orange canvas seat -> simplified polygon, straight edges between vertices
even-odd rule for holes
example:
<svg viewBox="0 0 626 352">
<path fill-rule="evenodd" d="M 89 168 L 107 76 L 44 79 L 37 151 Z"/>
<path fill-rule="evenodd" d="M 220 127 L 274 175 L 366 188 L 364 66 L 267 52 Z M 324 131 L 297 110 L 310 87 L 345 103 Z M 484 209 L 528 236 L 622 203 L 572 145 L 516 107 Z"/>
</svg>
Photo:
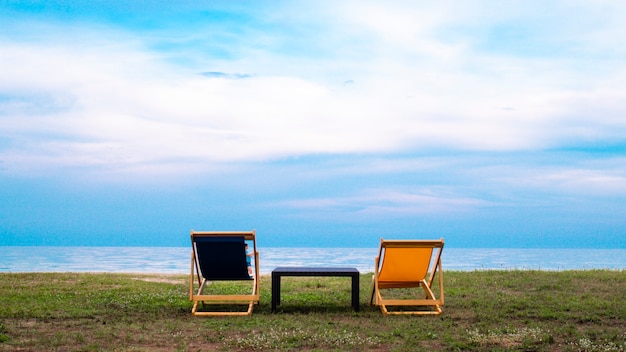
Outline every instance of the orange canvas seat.
<svg viewBox="0 0 626 352">
<path fill-rule="evenodd" d="M 201 316 L 230 315 L 250 315 L 255 304 L 259 303 L 259 255 L 256 245 L 256 234 L 254 230 L 249 232 L 198 232 L 191 230 L 192 251 L 191 256 L 190 293 L 190 299 L 193 303 L 192 314 Z M 218 281 L 245 281 L 250 282 L 251 294 L 206 294 L 207 287 Z M 233 305 L 247 305 L 247 311 L 200 311 L 198 307 L 199 303 L 206 304 Z M 252 250 L 254 261 L 254 274 L 250 275 L 248 271 L 247 255 L 245 248 L 246 241 L 252 242 Z"/>
<path fill-rule="evenodd" d="M 379 253 L 375 260 L 375 268 L 373 280 L 373 286 L 370 304 L 379 306 L 384 314 L 441 314 L 444 303 L 443 274 L 441 263 L 441 253 L 443 249 L 444 243 L 443 238 L 439 240 L 387 240 L 381 239 Z M 387 292 L 391 297 L 394 289 L 411 289 L 416 288 L 409 293 L 410 297 L 403 296 L 387 298 Z M 433 284 L 436 276 L 439 287 L 433 290 Z M 419 297 L 420 291 L 424 298 Z"/>
</svg>

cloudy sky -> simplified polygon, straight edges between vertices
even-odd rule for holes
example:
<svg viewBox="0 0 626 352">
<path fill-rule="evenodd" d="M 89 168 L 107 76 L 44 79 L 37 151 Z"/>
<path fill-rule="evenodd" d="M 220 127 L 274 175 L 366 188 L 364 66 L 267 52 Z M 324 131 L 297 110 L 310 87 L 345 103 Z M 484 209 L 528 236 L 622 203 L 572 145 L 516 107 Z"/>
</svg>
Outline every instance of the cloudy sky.
<svg viewBox="0 0 626 352">
<path fill-rule="evenodd" d="M 626 4 L 618 1 L 291 1 L 0 1 L 0 245 L 188 245 L 190 230 L 257 230 L 260 246 L 302 246 L 377 247 L 379 238 L 445 238 L 449 247 L 575 247 L 626 248 Z"/>
</svg>

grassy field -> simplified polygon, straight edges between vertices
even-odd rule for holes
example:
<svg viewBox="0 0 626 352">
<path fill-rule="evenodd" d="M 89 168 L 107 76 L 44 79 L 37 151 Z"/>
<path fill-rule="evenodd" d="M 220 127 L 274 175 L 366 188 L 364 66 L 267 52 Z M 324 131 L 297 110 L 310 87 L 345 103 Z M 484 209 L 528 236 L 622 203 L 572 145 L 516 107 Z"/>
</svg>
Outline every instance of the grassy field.
<svg viewBox="0 0 626 352">
<path fill-rule="evenodd" d="M 383 316 L 377 308 L 368 306 L 372 274 L 361 276 L 361 311 L 357 313 L 350 308 L 350 278 L 284 278 L 282 300 L 278 313 L 270 313 L 271 281 L 269 275 L 261 278 L 261 302 L 250 317 L 193 317 L 188 299 L 188 276 L 128 274 L 41 273 L 0 273 L 0 351 L 272 351 L 277 350 L 324 351 L 626 351 L 626 271 L 500 271 L 444 272 L 446 308 L 441 316 Z M 214 286 L 218 290 L 231 288 Z"/>
</svg>

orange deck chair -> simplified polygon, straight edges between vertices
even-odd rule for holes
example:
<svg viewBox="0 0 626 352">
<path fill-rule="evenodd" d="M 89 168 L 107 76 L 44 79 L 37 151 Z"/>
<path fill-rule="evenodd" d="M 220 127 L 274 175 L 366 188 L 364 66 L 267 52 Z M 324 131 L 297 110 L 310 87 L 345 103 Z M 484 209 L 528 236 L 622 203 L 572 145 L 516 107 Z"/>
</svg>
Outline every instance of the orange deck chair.
<svg viewBox="0 0 626 352">
<path fill-rule="evenodd" d="M 444 245 L 443 238 L 439 240 L 385 240 L 381 238 L 379 253 L 375 260 L 375 270 L 373 280 L 373 286 L 370 304 L 379 306 L 383 314 L 441 314 L 444 303 L 443 276 L 441 261 L 441 255 Z M 417 288 L 411 292 L 412 297 L 408 298 L 402 297 L 387 298 L 383 297 L 384 293 L 392 296 L 393 290 L 401 288 L 409 289 Z M 433 290 L 434 277 L 438 278 L 437 296 Z M 417 297 L 421 290 L 424 294 L 423 298 Z"/>
<path fill-rule="evenodd" d="M 246 315 L 250 315 L 255 304 L 259 304 L 259 255 L 256 244 L 256 234 L 254 230 L 249 232 L 199 232 L 191 230 L 191 240 L 192 244 L 190 284 L 190 299 L 193 303 L 192 314 L 200 316 Z M 205 294 L 204 292 L 214 281 L 249 281 L 251 285 L 251 294 Z M 232 305 L 248 305 L 247 311 L 199 311 L 198 306 L 200 302 L 204 305 L 209 304 Z M 245 245 L 246 241 L 251 241 L 253 245 L 251 249 L 254 254 L 254 275 L 249 275 L 246 257 Z M 195 288 L 197 281 L 197 291 Z"/>
</svg>

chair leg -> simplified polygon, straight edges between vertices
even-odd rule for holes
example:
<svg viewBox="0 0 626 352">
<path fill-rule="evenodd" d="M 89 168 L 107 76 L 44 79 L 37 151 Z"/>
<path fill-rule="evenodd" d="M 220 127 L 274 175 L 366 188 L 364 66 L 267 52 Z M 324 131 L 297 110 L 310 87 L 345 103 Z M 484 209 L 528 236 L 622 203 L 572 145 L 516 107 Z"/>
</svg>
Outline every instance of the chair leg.
<svg viewBox="0 0 626 352">
<path fill-rule="evenodd" d="M 370 300 L 370 305 L 373 305 L 374 303 L 374 297 L 376 289 L 375 277 L 373 275 L 372 280 L 372 288 Z"/>
</svg>

